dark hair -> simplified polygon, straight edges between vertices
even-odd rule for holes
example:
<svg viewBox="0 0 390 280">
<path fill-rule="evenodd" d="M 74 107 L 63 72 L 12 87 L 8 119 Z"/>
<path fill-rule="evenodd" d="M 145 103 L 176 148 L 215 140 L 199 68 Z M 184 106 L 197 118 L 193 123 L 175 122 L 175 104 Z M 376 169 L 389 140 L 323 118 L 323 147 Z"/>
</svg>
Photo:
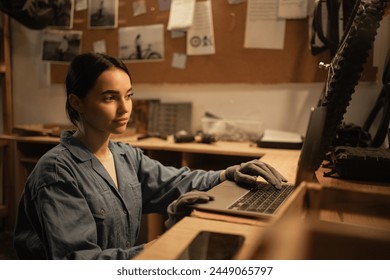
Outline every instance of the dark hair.
<svg viewBox="0 0 390 280">
<path fill-rule="evenodd" d="M 125 64 L 119 59 L 106 54 L 96 53 L 84 53 L 75 57 L 71 63 L 66 78 L 66 92 L 67 96 L 66 103 L 66 110 L 68 117 L 75 126 L 79 120 L 79 115 L 77 111 L 72 108 L 69 102 L 69 95 L 74 94 L 82 100 L 94 86 L 96 81 L 101 74 L 110 68 L 117 68 L 127 73 L 131 81 L 130 74 Z"/>
</svg>

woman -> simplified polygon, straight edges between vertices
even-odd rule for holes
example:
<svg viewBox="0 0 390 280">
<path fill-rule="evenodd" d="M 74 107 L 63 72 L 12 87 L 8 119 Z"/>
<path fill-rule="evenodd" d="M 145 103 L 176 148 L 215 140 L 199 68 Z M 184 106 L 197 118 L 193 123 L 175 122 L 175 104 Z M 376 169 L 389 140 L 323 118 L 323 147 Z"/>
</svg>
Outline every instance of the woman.
<svg viewBox="0 0 390 280">
<path fill-rule="evenodd" d="M 111 141 L 110 135 L 124 132 L 132 110 L 132 99 L 133 91 L 131 78 L 127 68 L 119 59 L 103 54 L 86 53 L 78 56 L 72 61 L 66 80 L 66 109 L 69 119 L 77 126 L 77 131 L 66 131 L 62 133 L 60 144 L 45 154 L 39 161 L 28 179 L 21 199 L 15 232 L 15 247 L 19 258 L 24 259 L 130 259 L 144 248 L 144 245 L 134 246 L 139 231 L 141 214 L 154 212 L 164 214 L 168 205 L 182 194 L 194 190 L 204 191 L 213 187 L 226 178 L 251 183 L 256 180 L 257 175 L 262 176 L 277 187 L 285 179 L 273 168 L 259 161 L 250 162 L 241 166 L 230 167 L 225 171 L 190 170 L 186 168 L 167 167 L 143 154 L 141 150 L 123 143 Z M 245 169 L 251 176 L 240 173 Z"/>
</svg>

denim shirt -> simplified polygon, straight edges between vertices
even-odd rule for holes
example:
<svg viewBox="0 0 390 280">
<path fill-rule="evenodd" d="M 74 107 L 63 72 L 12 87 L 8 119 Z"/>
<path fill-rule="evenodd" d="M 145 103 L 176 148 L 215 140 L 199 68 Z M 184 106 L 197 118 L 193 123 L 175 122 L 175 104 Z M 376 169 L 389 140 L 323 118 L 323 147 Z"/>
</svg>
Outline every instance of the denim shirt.
<svg viewBox="0 0 390 280">
<path fill-rule="evenodd" d="M 164 214 L 169 203 L 191 189 L 207 190 L 218 184 L 220 171 L 191 170 L 186 167 L 181 168 L 167 167 L 143 154 L 141 150 L 120 142 L 110 141 L 109 146 L 114 158 L 116 170 L 118 187 L 116 187 L 112 179 L 99 160 L 76 139 L 70 136 L 73 134 L 69 131 L 62 134 L 60 144 L 49 151 L 41 158 L 28 178 L 19 206 L 14 238 L 14 244 L 19 259 L 130 259 L 143 249 L 143 245 L 134 246 L 140 227 L 142 213 L 159 213 Z"/>
</svg>

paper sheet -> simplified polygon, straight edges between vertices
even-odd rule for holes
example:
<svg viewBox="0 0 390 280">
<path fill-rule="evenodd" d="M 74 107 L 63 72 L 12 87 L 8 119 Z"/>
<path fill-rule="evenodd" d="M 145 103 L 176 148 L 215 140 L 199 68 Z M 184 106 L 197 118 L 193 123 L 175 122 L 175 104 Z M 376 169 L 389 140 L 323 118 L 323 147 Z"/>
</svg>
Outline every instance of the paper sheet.
<svg viewBox="0 0 390 280">
<path fill-rule="evenodd" d="M 197 2 L 195 8 L 194 19 L 192 27 L 187 31 L 187 55 L 201 55 L 214 54 L 215 52 L 214 32 L 213 23 L 211 1 L 203 1 L 201 2 Z"/>
<path fill-rule="evenodd" d="M 88 6 L 87 0 L 76 0 L 75 3 L 75 11 L 80 11 L 85 10 L 89 7 Z"/>
<path fill-rule="evenodd" d="M 186 54 L 178 53 L 174 53 L 173 56 L 171 66 L 172 68 L 185 69 L 186 67 L 186 62 L 187 58 Z"/>
<path fill-rule="evenodd" d="M 178 29 L 179 30 L 186 30 L 192 26 L 193 20 L 196 0 L 172 0 L 171 3 L 170 13 L 168 23 L 167 29 L 170 30 Z"/>
<path fill-rule="evenodd" d="M 133 9 L 133 16 L 138 16 L 146 13 L 146 5 L 145 0 L 137 0 L 132 3 Z"/>
<path fill-rule="evenodd" d="M 95 53 L 107 53 L 106 45 L 106 41 L 104 40 L 100 40 L 93 42 L 93 49 Z"/>
<path fill-rule="evenodd" d="M 276 49 L 283 49 L 284 45 L 285 29 L 286 23 L 285 19 L 277 19 L 278 5 L 278 0 L 248 0 L 247 7 L 246 23 L 244 45 L 245 48 L 253 48 Z"/>
<path fill-rule="evenodd" d="M 172 30 L 171 33 L 171 38 L 182 38 L 186 36 L 186 31 L 174 30 Z"/>
<path fill-rule="evenodd" d="M 302 141 L 302 136 L 297 133 L 283 131 L 277 130 L 266 129 L 261 139 L 262 141 L 267 142 L 280 142 L 297 143 L 301 143 Z"/>
<path fill-rule="evenodd" d="M 303 18 L 307 17 L 308 13 L 308 1 L 306 0 L 279 0 L 278 17 L 288 19 L 294 19 Z"/>
</svg>

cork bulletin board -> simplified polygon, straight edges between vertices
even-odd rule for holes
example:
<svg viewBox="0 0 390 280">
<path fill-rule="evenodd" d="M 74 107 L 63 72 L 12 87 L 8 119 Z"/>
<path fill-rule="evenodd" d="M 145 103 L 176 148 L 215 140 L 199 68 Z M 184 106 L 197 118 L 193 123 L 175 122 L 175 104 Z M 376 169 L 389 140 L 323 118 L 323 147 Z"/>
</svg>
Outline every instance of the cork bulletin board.
<svg viewBox="0 0 390 280">
<path fill-rule="evenodd" d="M 160 11 L 157 0 L 147 0 L 147 13 L 139 16 L 133 16 L 132 1 L 124 0 L 119 0 L 118 27 L 137 26 L 160 24 L 164 24 L 164 60 L 153 62 L 127 62 L 134 83 L 261 83 L 266 84 L 323 82 L 326 78 L 326 70 L 318 68 L 320 62 L 330 62 L 328 51 L 314 57 L 309 50 L 308 19 L 287 20 L 286 27 L 286 32 L 283 50 L 255 49 L 248 49 L 243 47 L 247 4 L 230 5 L 224 0 L 212 0 L 212 6 L 216 54 L 211 55 L 197 56 L 188 56 L 185 70 L 171 67 L 173 53 L 186 53 L 186 38 L 171 38 L 171 32 L 166 29 L 170 11 Z M 83 31 L 82 38 L 81 52 L 93 51 L 93 42 L 100 40 L 105 40 L 108 54 L 118 55 L 118 29 L 88 29 L 88 11 L 75 11 L 72 30 Z M 69 64 L 61 64 L 51 63 L 51 83 L 64 83 Z M 371 55 L 365 68 L 364 80 L 375 81 L 377 69 L 372 66 L 372 57 Z"/>
</svg>

